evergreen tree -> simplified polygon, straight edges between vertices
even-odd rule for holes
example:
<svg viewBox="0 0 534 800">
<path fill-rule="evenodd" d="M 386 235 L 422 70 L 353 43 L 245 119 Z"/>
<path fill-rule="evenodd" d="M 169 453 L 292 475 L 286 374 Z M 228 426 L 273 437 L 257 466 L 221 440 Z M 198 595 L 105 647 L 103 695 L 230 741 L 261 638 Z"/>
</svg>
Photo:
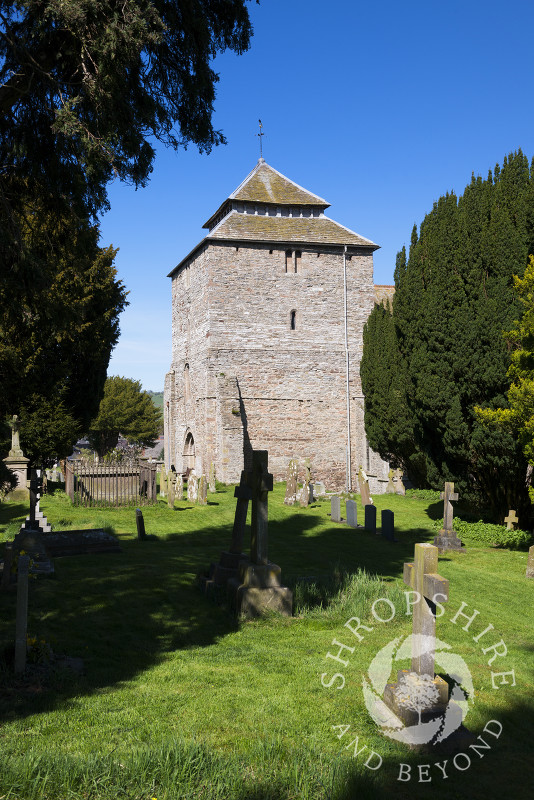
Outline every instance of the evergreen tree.
<svg viewBox="0 0 534 800">
<path fill-rule="evenodd" d="M 532 221 L 533 174 L 521 150 L 505 158 L 502 168 L 496 167 L 486 180 L 473 177 L 460 199 L 451 193 L 440 198 L 421 224 L 418 235 L 414 227 L 408 261 L 398 263 L 395 276 L 396 290 L 393 305 L 393 320 L 401 365 L 391 369 L 390 380 L 399 372 L 406 382 L 407 428 L 424 460 L 424 484 L 439 489 L 445 480 L 454 481 L 463 497 L 475 494 L 493 506 L 495 515 L 502 519 L 511 506 L 525 513 L 528 503 L 525 481 L 527 464 L 522 451 L 508 431 L 496 428 L 490 432 L 475 413 L 474 406 L 501 407 L 507 400 L 509 354 L 501 333 L 517 318 L 518 305 L 513 286 L 513 273 L 522 274 L 534 241 Z M 401 438 L 393 454 L 406 465 L 409 452 Z M 367 424 L 369 428 L 391 424 L 383 413 Z"/>
<path fill-rule="evenodd" d="M 109 377 L 106 381 L 102 398 L 97 415 L 90 425 L 88 439 L 101 457 L 115 448 L 120 434 L 131 443 L 152 447 L 158 437 L 161 416 L 161 412 L 155 407 L 149 394 L 141 389 L 140 382 L 122 377 Z"/>
</svg>

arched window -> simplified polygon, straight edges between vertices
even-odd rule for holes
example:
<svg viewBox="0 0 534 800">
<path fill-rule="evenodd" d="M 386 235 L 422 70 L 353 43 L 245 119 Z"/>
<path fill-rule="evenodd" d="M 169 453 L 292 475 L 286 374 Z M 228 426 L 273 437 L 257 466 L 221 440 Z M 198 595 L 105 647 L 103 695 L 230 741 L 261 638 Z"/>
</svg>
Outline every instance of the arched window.
<svg viewBox="0 0 534 800">
<path fill-rule="evenodd" d="M 183 458 L 183 465 L 184 471 L 191 470 L 195 469 L 195 449 L 194 438 L 191 432 L 188 432 L 186 436 L 184 447 Z"/>
</svg>

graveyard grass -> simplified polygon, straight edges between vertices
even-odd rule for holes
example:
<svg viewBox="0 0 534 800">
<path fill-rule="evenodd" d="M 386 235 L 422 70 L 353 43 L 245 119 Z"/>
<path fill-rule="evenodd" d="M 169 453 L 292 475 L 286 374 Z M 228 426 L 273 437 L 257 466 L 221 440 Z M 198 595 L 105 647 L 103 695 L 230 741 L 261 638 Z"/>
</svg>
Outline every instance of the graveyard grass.
<svg viewBox="0 0 534 800">
<path fill-rule="evenodd" d="M 447 553 L 439 559 L 439 573 L 450 580 L 450 600 L 437 623 L 437 634 L 468 662 L 477 695 L 465 723 L 477 736 L 491 718 L 504 725 L 499 740 L 486 735 L 492 750 L 472 756 L 469 770 L 455 769 L 451 756 L 419 755 L 381 735 L 362 703 L 361 681 L 376 653 L 394 638 L 411 633 L 411 617 L 406 615 L 402 563 L 412 560 L 415 542 L 431 542 L 444 505 L 424 497 L 375 496 L 376 509 L 393 508 L 398 544 L 388 543 L 376 535 L 329 522 L 330 503 L 318 500 L 305 509 L 283 505 L 285 484 L 277 484 L 269 498 L 269 557 L 281 566 L 283 582 L 294 589 L 297 606 L 295 618 L 271 617 L 253 622 L 237 622 L 222 605 L 206 599 L 195 586 L 195 578 L 229 543 L 235 505 L 232 487 L 219 486 L 204 508 L 180 501 L 170 510 L 164 500 L 143 510 L 148 541 L 136 541 L 134 508 L 106 510 L 75 508 L 60 490 L 40 501 L 54 529 L 102 527 L 119 537 L 123 553 L 55 559 L 55 577 L 31 581 L 29 634 L 47 642 L 38 652 L 46 659 L 46 649 L 85 660 L 84 675 L 44 669 L 17 680 L 0 664 L 0 704 L 1 726 L 0 797 L 29 800 L 88 798 L 264 800 L 346 800 L 350 798 L 423 797 L 430 788 L 436 798 L 528 797 L 534 781 L 531 747 L 534 731 L 532 615 L 534 580 L 526 580 L 527 552 L 470 545 L 464 553 Z M 27 511 L 23 505 L 0 504 L 0 540 L 11 540 Z M 14 638 L 15 593 L 1 593 L 0 640 L 3 646 Z M 370 614 L 371 603 L 379 597 L 388 597 L 397 611 L 391 622 L 379 623 Z M 480 611 L 468 633 L 450 620 L 464 601 L 466 612 Z M 343 624 L 355 615 L 371 629 L 359 643 Z M 517 685 L 491 688 L 491 672 L 515 671 Z M 503 638 L 509 653 L 488 666 L 490 655 L 481 651 Z M 338 651 L 333 638 L 356 649 L 342 652 L 346 667 L 325 656 Z M 374 772 L 363 765 L 372 750 L 382 755 L 383 766 Z M 338 671 L 347 677 L 344 690 L 322 687 Z M 411 782 L 398 781 L 400 762 L 413 766 Z M 418 781 L 418 764 L 430 764 L 431 783 Z M 491 624 L 495 630 L 476 643 L 472 637 Z M 447 780 L 434 765 L 447 759 Z M 342 739 L 335 738 L 341 724 L 352 726 Z M 364 519 L 358 500 L 358 519 Z"/>
</svg>

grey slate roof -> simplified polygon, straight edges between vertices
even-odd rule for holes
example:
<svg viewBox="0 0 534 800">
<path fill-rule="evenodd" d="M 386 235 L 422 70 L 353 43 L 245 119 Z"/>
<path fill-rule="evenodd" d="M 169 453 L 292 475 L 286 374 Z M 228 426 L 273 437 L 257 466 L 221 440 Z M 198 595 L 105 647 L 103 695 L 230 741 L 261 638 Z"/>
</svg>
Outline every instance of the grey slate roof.
<svg viewBox="0 0 534 800">
<path fill-rule="evenodd" d="M 291 243 L 341 244 L 365 246 L 376 249 L 378 245 L 324 216 L 307 218 L 293 217 L 276 217 L 260 215 L 244 214 L 232 211 L 207 235 L 206 239 L 213 239 Z"/>
</svg>

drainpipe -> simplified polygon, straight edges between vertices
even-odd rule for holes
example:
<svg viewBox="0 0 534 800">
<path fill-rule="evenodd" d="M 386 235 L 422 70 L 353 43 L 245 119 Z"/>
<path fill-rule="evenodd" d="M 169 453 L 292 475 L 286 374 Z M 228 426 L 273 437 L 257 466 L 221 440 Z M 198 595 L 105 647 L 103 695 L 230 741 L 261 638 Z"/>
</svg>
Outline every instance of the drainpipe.
<svg viewBox="0 0 534 800">
<path fill-rule="evenodd" d="M 346 396 L 347 418 L 347 441 L 346 464 L 346 474 L 347 492 L 350 492 L 352 487 L 351 464 L 351 442 L 350 419 L 350 404 L 349 363 L 348 326 L 347 289 L 347 265 L 346 261 L 347 247 L 345 244 L 343 254 L 343 268 L 344 290 L 344 329 L 345 349 L 346 371 Z"/>
</svg>

